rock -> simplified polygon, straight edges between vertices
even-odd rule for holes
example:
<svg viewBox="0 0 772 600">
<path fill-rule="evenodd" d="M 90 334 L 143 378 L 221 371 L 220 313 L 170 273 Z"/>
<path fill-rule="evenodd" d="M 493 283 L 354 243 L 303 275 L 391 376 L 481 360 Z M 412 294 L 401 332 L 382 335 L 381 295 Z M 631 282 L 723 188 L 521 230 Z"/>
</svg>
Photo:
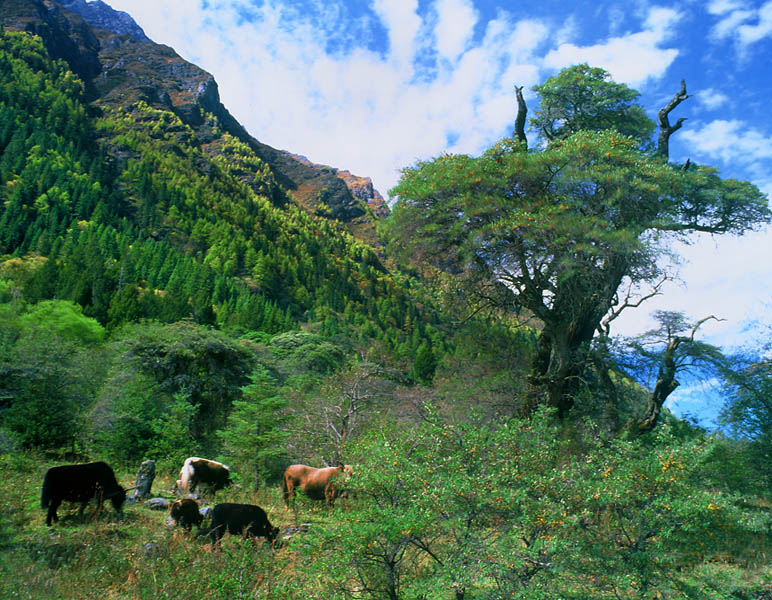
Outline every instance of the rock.
<svg viewBox="0 0 772 600">
<path fill-rule="evenodd" d="M 158 558 L 161 554 L 161 548 L 158 544 L 153 542 L 149 542 L 144 545 L 142 553 L 144 558 Z"/>
<path fill-rule="evenodd" d="M 151 495 L 151 489 L 155 474 L 155 463 L 151 460 L 146 460 L 141 465 L 137 475 L 134 492 L 132 496 L 134 501 L 146 498 Z"/>
<path fill-rule="evenodd" d="M 87 2 L 83 0 L 59 0 L 60 5 L 77 14 L 92 26 L 107 30 L 117 34 L 128 35 L 136 41 L 151 41 L 140 27 L 128 13 L 114 9 L 100 0 Z"/>
<path fill-rule="evenodd" d="M 156 497 L 157 498 L 152 498 L 146 501 L 145 504 L 147 507 L 153 510 L 168 510 L 170 505 L 170 501 L 164 498 Z"/>
</svg>

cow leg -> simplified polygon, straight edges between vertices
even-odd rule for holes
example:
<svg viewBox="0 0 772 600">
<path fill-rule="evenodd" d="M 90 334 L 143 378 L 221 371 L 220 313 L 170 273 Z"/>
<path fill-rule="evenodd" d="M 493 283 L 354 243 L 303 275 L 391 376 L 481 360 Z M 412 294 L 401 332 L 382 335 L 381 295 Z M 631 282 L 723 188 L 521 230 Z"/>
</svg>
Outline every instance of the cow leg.
<svg viewBox="0 0 772 600">
<path fill-rule="evenodd" d="M 285 508 L 288 510 L 290 507 L 290 499 L 294 504 L 295 492 L 294 485 L 291 479 L 285 478 L 285 484 L 284 488 L 283 493 L 285 504 Z"/>
<path fill-rule="evenodd" d="M 209 533 L 211 542 L 213 548 L 220 541 L 224 534 L 226 526 L 225 524 L 213 524 L 213 526 Z"/>
<path fill-rule="evenodd" d="M 244 533 L 244 537 L 251 538 L 256 538 L 263 535 L 260 524 L 256 521 L 251 521 L 247 526 Z"/>
<path fill-rule="evenodd" d="M 52 522 L 57 522 L 58 520 L 57 510 L 61 502 L 61 501 L 56 499 L 52 499 L 50 503 L 47 515 L 46 522 L 46 526 L 51 526 Z"/>
<path fill-rule="evenodd" d="M 325 502 L 328 508 L 332 508 L 336 495 L 336 488 L 332 483 L 328 483 L 325 487 L 324 492 Z"/>
<path fill-rule="evenodd" d="M 96 497 L 97 501 L 97 505 L 96 514 L 100 518 L 102 513 L 103 508 L 104 496 L 104 490 L 100 487 L 97 491 Z"/>
</svg>

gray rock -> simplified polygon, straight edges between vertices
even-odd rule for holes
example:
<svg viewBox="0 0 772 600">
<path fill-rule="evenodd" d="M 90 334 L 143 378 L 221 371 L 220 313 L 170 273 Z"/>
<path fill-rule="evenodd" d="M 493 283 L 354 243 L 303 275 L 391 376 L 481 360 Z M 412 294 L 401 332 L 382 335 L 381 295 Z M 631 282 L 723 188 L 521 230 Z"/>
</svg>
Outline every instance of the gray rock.
<svg viewBox="0 0 772 600">
<path fill-rule="evenodd" d="M 137 475 L 134 492 L 132 496 L 134 501 L 146 498 L 151 495 L 151 489 L 155 474 L 155 463 L 151 460 L 146 460 L 141 465 Z"/>
<path fill-rule="evenodd" d="M 152 498 L 146 501 L 145 504 L 148 508 L 155 510 L 168 510 L 170 505 L 170 501 L 164 498 L 156 497 L 157 498 Z"/>
<path fill-rule="evenodd" d="M 161 554 L 161 548 L 158 544 L 153 542 L 149 542 L 144 545 L 142 553 L 144 558 L 158 558 Z"/>
</svg>

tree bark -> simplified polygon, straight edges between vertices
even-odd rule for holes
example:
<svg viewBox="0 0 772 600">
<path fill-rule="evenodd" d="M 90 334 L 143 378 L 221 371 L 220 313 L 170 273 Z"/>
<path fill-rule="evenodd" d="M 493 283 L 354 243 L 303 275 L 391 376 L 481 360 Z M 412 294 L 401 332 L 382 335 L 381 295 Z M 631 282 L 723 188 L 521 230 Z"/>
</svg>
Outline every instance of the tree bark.
<svg viewBox="0 0 772 600">
<path fill-rule="evenodd" d="M 661 109 L 658 113 L 658 120 L 660 128 L 657 151 L 662 156 L 667 160 L 669 157 L 669 139 L 672 134 L 680 128 L 686 119 L 685 117 L 679 118 L 675 125 L 670 125 L 669 118 L 669 113 L 673 110 L 683 101 L 690 97 L 686 91 L 685 80 L 682 79 L 680 89 L 666 106 Z"/>
</svg>

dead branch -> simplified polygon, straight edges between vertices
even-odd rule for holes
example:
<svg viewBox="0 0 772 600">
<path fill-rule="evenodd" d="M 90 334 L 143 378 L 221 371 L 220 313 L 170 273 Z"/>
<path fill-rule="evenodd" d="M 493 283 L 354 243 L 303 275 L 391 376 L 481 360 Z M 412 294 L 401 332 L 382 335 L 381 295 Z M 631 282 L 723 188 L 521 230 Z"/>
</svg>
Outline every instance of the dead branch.
<svg viewBox="0 0 772 600">
<path fill-rule="evenodd" d="M 685 117 L 679 118 L 675 124 L 671 125 L 669 121 L 669 113 L 673 110 L 682 102 L 691 96 L 686 93 L 685 80 L 681 79 L 681 87 L 678 93 L 676 93 L 669 103 L 658 112 L 658 120 L 660 128 L 657 151 L 662 156 L 667 160 L 669 156 L 669 139 L 672 134 L 680 128 L 686 119 Z"/>
<path fill-rule="evenodd" d="M 515 86 L 515 90 L 518 108 L 518 111 L 516 116 L 514 132 L 518 140 L 524 143 L 525 148 L 527 149 L 527 138 L 525 134 L 525 126 L 527 111 L 527 107 L 522 92 L 523 86 Z"/>
</svg>

